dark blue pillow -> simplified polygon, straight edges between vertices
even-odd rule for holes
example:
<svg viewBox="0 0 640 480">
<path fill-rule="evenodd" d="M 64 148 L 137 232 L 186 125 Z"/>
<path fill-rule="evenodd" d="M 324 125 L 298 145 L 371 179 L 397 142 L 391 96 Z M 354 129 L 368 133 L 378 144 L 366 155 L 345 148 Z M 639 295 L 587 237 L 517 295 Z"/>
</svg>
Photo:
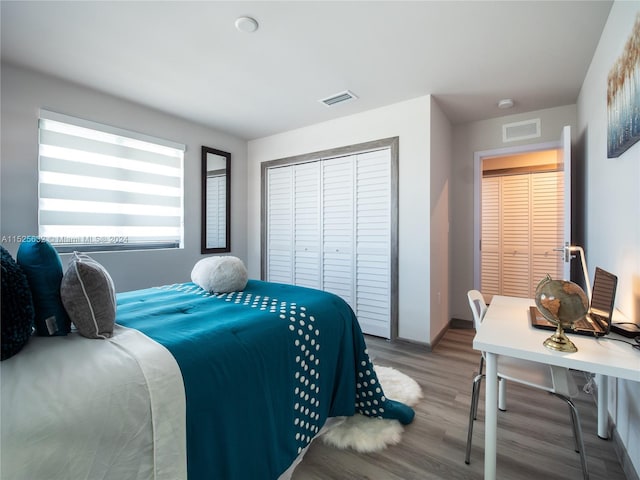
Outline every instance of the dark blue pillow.
<svg viewBox="0 0 640 480">
<path fill-rule="evenodd" d="M 4 247 L 0 246 L 1 258 L 1 272 L 0 276 L 1 290 L 1 341 L 0 360 L 8 359 L 20 351 L 28 341 L 32 333 L 34 320 L 34 310 L 31 292 L 25 275 L 19 266 Z"/>
<path fill-rule="evenodd" d="M 35 326 L 37 335 L 45 336 L 60 335 L 66 335 L 70 330 L 71 322 L 61 300 L 60 288 L 63 275 L 62 263 L 59 254 L 49 242 L 35 237 L 22 242 L 17 253 L 16 260 L 26 275 L 32 294 L 35 311 Z"/>
</svg>

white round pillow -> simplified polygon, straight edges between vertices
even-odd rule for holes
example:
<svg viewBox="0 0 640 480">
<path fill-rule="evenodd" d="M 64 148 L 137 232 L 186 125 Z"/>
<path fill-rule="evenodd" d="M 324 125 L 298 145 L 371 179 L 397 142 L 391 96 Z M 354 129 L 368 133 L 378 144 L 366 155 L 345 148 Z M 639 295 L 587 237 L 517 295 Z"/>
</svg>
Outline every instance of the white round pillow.
<svg viewBox="0 0 640 480">
<path fill-rule="evenodd" d="M 225 293 L 243 290 L 247 284 L 248 276 L 246 268 L 242 261 L 238 258 L 233 256 L 214 256 L 201 259 L 196 263 L 191 272 L 191 281 L 204 289 L 213 293 Z"/>
</svg>

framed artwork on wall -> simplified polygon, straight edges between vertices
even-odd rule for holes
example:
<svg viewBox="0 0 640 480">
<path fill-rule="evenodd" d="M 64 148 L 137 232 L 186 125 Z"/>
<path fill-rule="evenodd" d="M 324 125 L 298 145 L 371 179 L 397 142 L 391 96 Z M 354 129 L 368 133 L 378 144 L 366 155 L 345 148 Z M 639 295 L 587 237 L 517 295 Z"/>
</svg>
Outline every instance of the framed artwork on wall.
<svg viewBox="0 0 640 480">
<path fill-rule="evenodd" d="M 616 61 L 609 72 L 607 84 L 607 158 L 617 158 L 640 139 L 640 12 L 639 12 L 630 36 L 625 45 L 622 55 Z"/>
</svg>

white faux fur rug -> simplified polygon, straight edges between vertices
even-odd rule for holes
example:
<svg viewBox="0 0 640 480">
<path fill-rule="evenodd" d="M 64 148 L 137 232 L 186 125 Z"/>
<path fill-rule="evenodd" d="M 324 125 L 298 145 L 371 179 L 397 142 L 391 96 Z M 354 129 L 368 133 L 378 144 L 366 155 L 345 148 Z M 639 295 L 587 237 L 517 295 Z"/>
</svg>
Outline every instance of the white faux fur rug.
<svg viewBox="0 0 640 480">
<path fill-rule="evenodd" d="M 400 422 L 396 420 L 373 418 L 356 413 L 353 417 L 341 417 L 342 421 L 329 428 L 321 437 L 325 443 L 341 449 L 350 448 L 363 453 L 375 452 L 400 442 L 402 433 L 404 429 Z M 375 370 L 386 397 L 406 404 L 414 407 L 422 396 L 421 388 L 416 381 L 399 371 L 392 368 L 374 365 Z"/>
</svg>

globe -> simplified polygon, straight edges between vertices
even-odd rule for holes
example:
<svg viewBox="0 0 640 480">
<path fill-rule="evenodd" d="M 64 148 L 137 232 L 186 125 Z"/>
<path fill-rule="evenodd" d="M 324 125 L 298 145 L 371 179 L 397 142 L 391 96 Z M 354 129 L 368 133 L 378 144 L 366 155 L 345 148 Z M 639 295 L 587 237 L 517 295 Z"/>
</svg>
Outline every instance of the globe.
<svg viewBox="0 0 640 480">
<path fill-rule="evenodd" d="M 549 321 L 557 326 L 556 332 L 543 343 L 547 348 L 567 352 L 575 352 L 578 348 L 564 335 L 564 328 L 568 328 L 576 321 L 585 316 L 588 310 L 589 301 L 584 291 L 579 285 L 567 280 L 553 280 L 548 274 L 538 284 L 535 294 L 535 303 L 542 315 Z"/>
</svg>

